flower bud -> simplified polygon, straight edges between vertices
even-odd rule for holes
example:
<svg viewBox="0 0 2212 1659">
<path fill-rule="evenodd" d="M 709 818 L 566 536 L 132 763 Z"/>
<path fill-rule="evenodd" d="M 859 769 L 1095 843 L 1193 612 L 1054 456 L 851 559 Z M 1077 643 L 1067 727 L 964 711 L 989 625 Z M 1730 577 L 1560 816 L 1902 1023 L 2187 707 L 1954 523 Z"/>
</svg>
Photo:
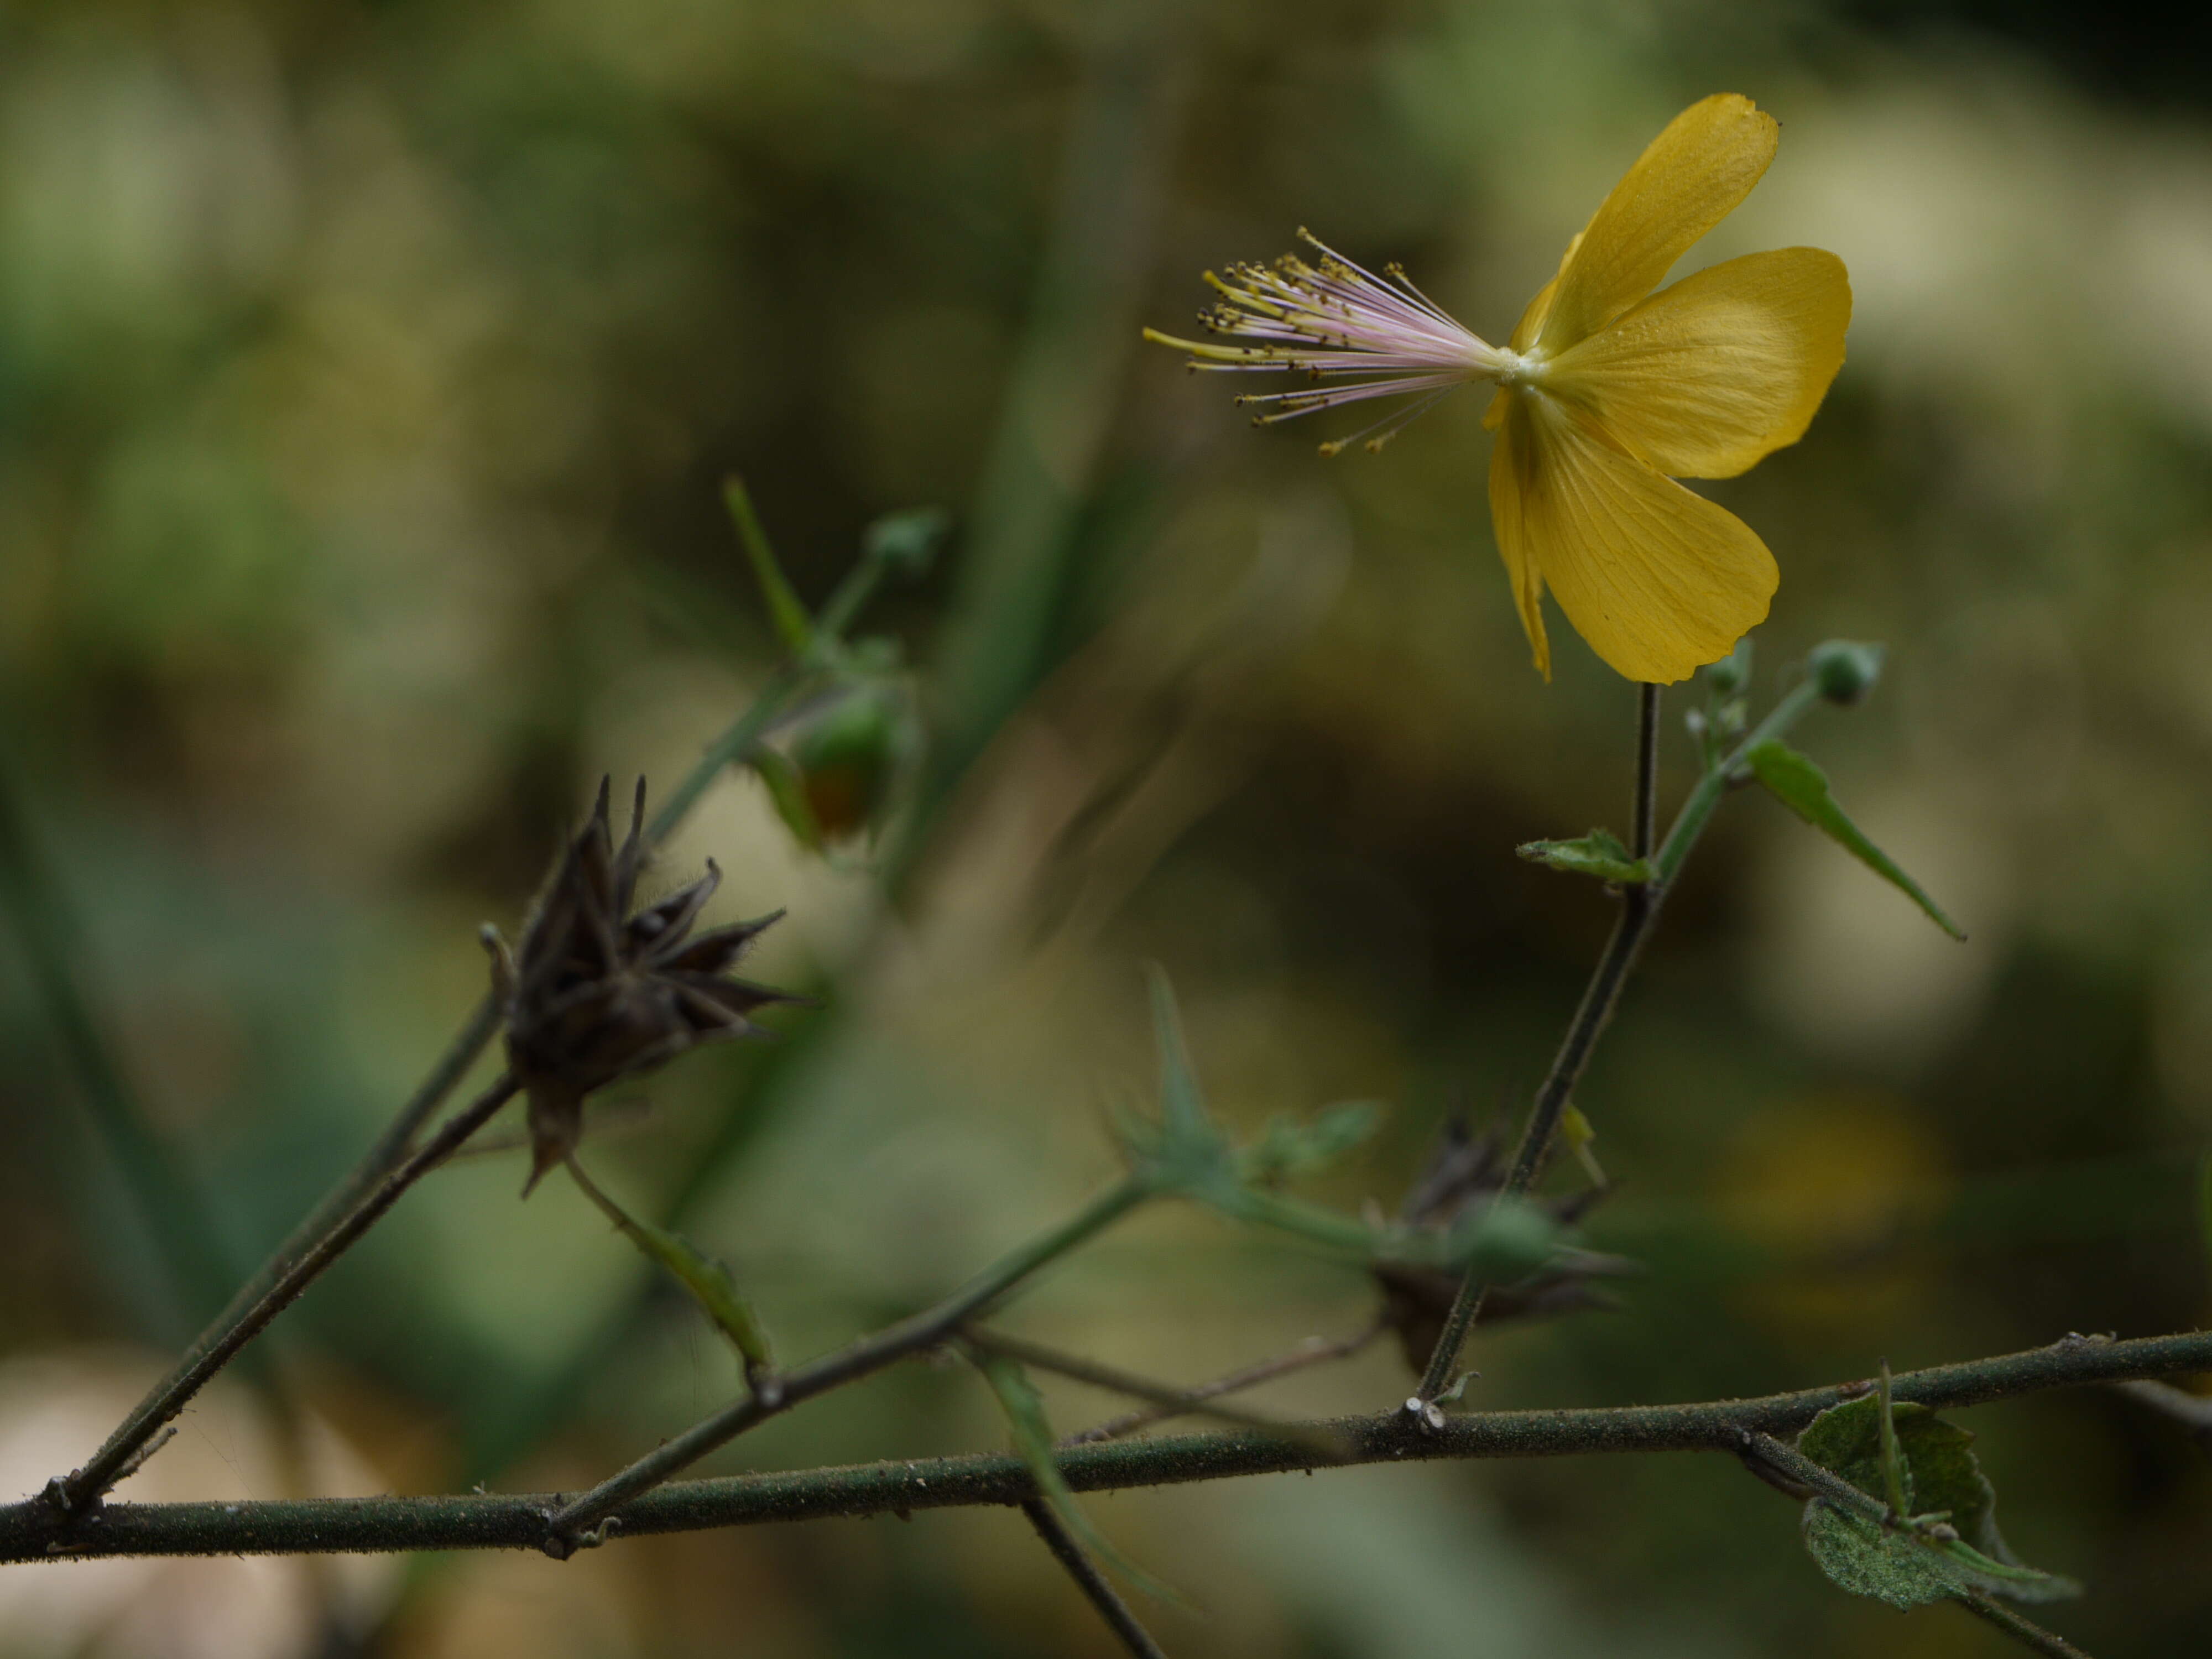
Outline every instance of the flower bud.
<svg viewBox="0 0 2212 1659">
<path fill-rule="evenodd" d="M 792 742 L 791 755 L 815 821 L 825 840 L 835 842 L 861 832 L 873 822 L 885 802 L 905 737 L 903 714 L 896 693 L 886 687 L 853 690 L 804 727 Z"/>
<path fill-rule="evenodd" d="M 1859 702 L 1878 681 L 1886 650 L 1879 644 L 1845 641 L 1828 641 L 1814 647 L 1808 659 L 1808 671 L 1826 701 L 1847 707 Z"/>
</svg>

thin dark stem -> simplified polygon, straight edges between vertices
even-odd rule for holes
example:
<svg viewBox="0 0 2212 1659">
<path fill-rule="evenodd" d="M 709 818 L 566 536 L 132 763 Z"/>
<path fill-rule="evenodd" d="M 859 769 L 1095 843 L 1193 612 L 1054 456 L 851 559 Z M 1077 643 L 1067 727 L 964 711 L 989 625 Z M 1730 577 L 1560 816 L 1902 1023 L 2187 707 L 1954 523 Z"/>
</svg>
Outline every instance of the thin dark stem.
<svg viewBox="0 0 2212 1659">
<path fill-rule="evenodd" d="M 1348 1358 L 1367 1347 L 1389 1327 L 1379 1320 L 1351 1337 L 1336 1340 L 1314 1338 L 1288 1352 L 1184 1390 L 1168 1399 L 1103 1422 L 1066 1438 L 1062 1445 L 1086 1444 L 1116 1439 L 1152 1424 L 1195 1412 L 1211 1400 L 1260 1385 L 1311 1366 Z"/>
<path fill-rule="evenodd" d="M 1516 1199 L 1528 1193 L 1541 1169 L 1572 1092 L 1616 1006 L 1670 884 L 1715 809 L 1743 756 L 1755 744 L 1786 732 L 1819 698 L 1818 688 L 1809 681 L 1786 696 L 1735 750 L 1701 777 L 1652 859 L 1654 878 L 1624 889 L 1621 911 L 1553 1064 L 1538 1093 L 1500 1195 Z M 1479 1317 L 1486 1287 L 1478 1267 L 1466 1273 L 1416 1393 L 1404 1407 L 1416 1420 L 1432 1426 L 1437 1414 L 1432 1402 L 1449 1388 L 1468 1334 Z M 1659 702 L 1656 686 L 1640 687 L 1636 791 L 1631 811 L 1638 856 L 1645 856 L 1655 812 Z"/>
<path fill-rule="evenodd" d="M 548 1516 L 539 1542 L 547 1553 L 562 1558 L 580 1544 L 599 1541 L 592 1533 L 602 1520 L 727 1441 L 811 1397 L 860 1379 L 913 1353 L 935 1346 L 969 1321 L 988 1312 L 1023 1279 L 1098 1232 L 1152 1194 L 1147 1181 L 1133 1175 L 1102 1194 L 1067 1222 L 1013 1252 L 945 1300 L 887 1328 L 776 1376 L 775 1384 L 703 1420 Z"/>
<path fill-rule="evenodd" d="M 1084 1357 L 994 1331 L 971 1327 L 961 1334 L 969 1345 L 984 1352 L 1000 1354 L 1029 1367 L 1146 1401 L 1166 1413 L 1188 1413 L 1212 1417 L 1228 1423 L 1294 1437 L 1306 1432 L 1306 1426 L 1231 1407 L 1193 1402 L 1188 1391 Z M 1315 1449 L 1326 1456 L 1335 1449 L 1333 1442 L 1317 1442 Z"/>
<path fill-rule="evenodd" d="M 1165 1654 L 1043 1499 L 1030 1498 L 1019 1506 L 1036 1533 L 1128 1651 L 1140 1659 L 1165 1659 Z"/>
<path fill-rule="evenodd" d="M 2085 1651 L 2062 1637 L 2033 1623 L 2008 1606 L 1984 1592 L 1970 1590 L 1960 1593 L 1951 1599 L 1958 1605 L 2012 1637 L 2027 1648 L 2053 1659 L 2091 1659 Z"/>
<path fill-rule="evenodd" d="M 1342 1451 L 1333 1460 L 1278 1433 L 1241 1429 L 1089 1444 L 1060 1450 L 1056 1460 L 1072 1491 L 1120 1490 L 1370 1462 L 1701 1450 L 1741 1455 L 1747 1435 L 1794 1435 L 1823 1410 L 1869 1391 L 1864 1381 L 1769 1396 L 1670 1406 L 1480 1413 L 1451 1417 L 1436 1434 L 1411 1433 L 1399 1412 L 1302 1425 L 1337 1437 Z M 98 1527 L 77 1527 L 38 1499 L 0 1507 L 0 1562 L 72 1557 L 404 1551 L 464 1548 L 542 1548 L 562 1496 L 542 1493 L 106 1505 Z M 1033 1477 L 1019 1456 L 999 1453 L 669 1483 L 627 1504 L 619 1518 L 625 1535 L 932 1509 L 1018 1504 L 1038 1495 Z M 1893 1378 L 1893 1397 L 1936 1408 L 1960 1407 L 2059 1388 L 2212 1370 L 2212 1333 L 2198 1332 L 2124 1341 L 2068 1339 L 2042 1348 L 1901 1374 Z"/>
<path fill-rule="evenodd" d="M 1659 735 L 1662 686 L 1647 683 L 1639 684 L 1639 717 L 1631 848 L 1633 858 L 1648 858 L 1656 845 L 1656 798 Z"/>
<path fill-rule="evenodd" d="M 86 1464 L 68 1477 L 50 1482 L 41 1501 L 68 1516 L 78 1516 L 100 1499 L 121 1476 L 143 1460 L 139 1455 L 161 1429 L 178 1415 L 203 1386 L 380 1218 L 414 1182 L 439 1165 L 513 1097 L 520 1085 L 511 1074 L 504 1074 L 472 1103 L 447 1121 L 433 1138 L 391 1173 L 340 1223 L 291 1265 L 256 1302 L 145 1399 Z"/>
</svg>

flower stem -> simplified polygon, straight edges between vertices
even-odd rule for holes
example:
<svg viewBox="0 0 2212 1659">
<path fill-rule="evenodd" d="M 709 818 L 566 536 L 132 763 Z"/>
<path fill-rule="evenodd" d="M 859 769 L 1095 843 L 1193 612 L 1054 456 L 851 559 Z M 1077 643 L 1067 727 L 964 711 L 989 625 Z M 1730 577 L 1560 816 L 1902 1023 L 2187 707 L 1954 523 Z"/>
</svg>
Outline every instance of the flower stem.
<svg viewBox="0 0 2212 1659">
<path fill-rule="evenodd" d="M 1636 855 L 1653 857 L 1653 879 L 1625 889 L 1621 911 L 1552 1066 L 1540 1090 L 1500 1196 L 1518 1198 L 1529 1191 L 1542 1165 L 1574 1088 L 1610 1018 L 1671 884 L 1753 744 L 1788 732 L 1820 698 L 1819 686 L 1808 679 L 1790 691 L 1731 754 L 1702 775 L 1655 854 L 1650 851 L 1655 822 L 1659 687 L 1640 685 L 1636 785 L 1631 819 Z M 1449 1387 L 1466 1337 L 1479 1315 L 1486 1286 L 1478 1267 L 1466 1273 L 1417 1392 L 1405 1405 L 1407 1413 L 1430 1423 L 1431 1402 Z"/>
<path fill-rule="evenodd" d="M 1150 1179 L 1134 1173 L 1098 1195 L 1073 1217 L 1006 1255 L 945 1299 L 883 1330 L 778 1376 L 774 1385 L 735 1403 L 632 1463 L 548 1517 L 545 1553 L 564 1558 L 618 1508 L 745 1431 L 817 1395 L 857 1380 L 915 1352 L 936 1346 L 970 1320 L 985 1315 L 1023 1280 L 1085 1242 L 1153 1194 Z"/>
</svg>

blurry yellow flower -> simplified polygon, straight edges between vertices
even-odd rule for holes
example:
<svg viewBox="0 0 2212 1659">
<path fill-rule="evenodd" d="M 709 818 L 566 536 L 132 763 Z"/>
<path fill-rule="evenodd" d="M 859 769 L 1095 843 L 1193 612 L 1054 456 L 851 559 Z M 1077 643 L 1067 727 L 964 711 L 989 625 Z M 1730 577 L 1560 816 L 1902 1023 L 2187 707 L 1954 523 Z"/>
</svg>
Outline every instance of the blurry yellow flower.
<svg viewBox="0 0 2212 1659">
<path fill-rule="evenodd" d="M 1556 276 L 1531 301 L 1505 348 L 1492 347 L 1433 305 L 1394 265 L 1379 279 L 1301 232 L 1322 256 L 1316 265 L 1295 258 L 1207 278 L 1224 300 L 1202 318 L 1211 331 L 1266 343 L 1232 346 L 1147 336 L 1191 351 L 1194 368 L 1301 371 L 1317 382 L 1363 377 L 1321 388 L 1248 397 L 1262 424 L 1368 398 L 1418 392 L 1419 399 L 1358 436 L 1374 449 L 1436 399 L 1471 381 L 1498 387 L 1484 424 L 1497 433 L 1489 481 L 1493 526 L 1538 669 L 1549 678 L 1551 662 L 1540 602 L 1547 586 L 1569 620 L 1607 665 L 1636 681 L 1674 682 L 1723 655 L 1765 616 L 1778 574 L 1764 542 L 1737 518 L 1672 480 L 1735 476 L 1802 434 L 1842 362 L 1851 298 L 1842 261 L 1820 249 L 1790 248 L 1734 258 L 1652 293 L 1675 260 L 1750 192 L 1775 154 L 1778 124 L 1741 95 L 1716 94 L 1684 111 L 1650 146 L 1569 246 Z"/>
</svg>

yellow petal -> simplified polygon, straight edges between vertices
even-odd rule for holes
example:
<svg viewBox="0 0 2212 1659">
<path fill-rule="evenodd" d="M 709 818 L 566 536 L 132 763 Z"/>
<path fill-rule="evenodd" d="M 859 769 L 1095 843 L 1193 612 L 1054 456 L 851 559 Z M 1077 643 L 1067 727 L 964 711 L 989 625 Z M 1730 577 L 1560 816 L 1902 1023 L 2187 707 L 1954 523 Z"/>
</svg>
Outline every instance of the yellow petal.
<svg viewBox="0 0 2212 1659">
<path fill-rule="evenodd" d="M 1526 510 L 1534 465 L 1526 415 L 1516 411 L 1526 398 L 1501 388 L 1494 396 L 1484 423 L 1498 433 L 1492 449 L 1489 487 L 1494 533 L 1523 628 L 1531 646 L 1534 665 L 1547 682 L 1551 678 L 1550 653 L 1541 609 L 1543 579 L 1532 556 Z"/>
<path fill-rule="evenodd" d="M 1715 94 L 1686 109 L 1667 126 L 1604 200 L 1563 264 L 1538 338 L 1547 355 L 1556 356 L 1596 331 L 1652 291 L 1682 253 L 1745 198 L 1774 155 L 1778 124 L 1740 94 Z"/>
<path fill-rule="evenodd" d="M 1610 434 L 1665 475 L 1702 477 L 1731 477 L 1802 435 L 1843 362 L 1852 299 L 1844 267 L 1836 256 L 1819 249 L 1791 248 L 1746 256 L 1700 271 L 1650 297 L 1556 360 L 1545 372 L 1544 389 L 1588 410 Z"/>
<path fill-rule="evenodd" d="M 1603 660 L 1630 679 L 1671 684 L 1728 653 L 1741 636 L 1764 618 L 1779 577 L 1771 555 L 1758 537 L 1739 520 L 1605 441 L 1589 418 L 1542 392 L 1510 392 L 1492 465 L 1491 489 L 1496 534 L 1541 667 L 1546 659 L 1534 599 L 1547 585 L 1569 620 Z"/>
</svg>

